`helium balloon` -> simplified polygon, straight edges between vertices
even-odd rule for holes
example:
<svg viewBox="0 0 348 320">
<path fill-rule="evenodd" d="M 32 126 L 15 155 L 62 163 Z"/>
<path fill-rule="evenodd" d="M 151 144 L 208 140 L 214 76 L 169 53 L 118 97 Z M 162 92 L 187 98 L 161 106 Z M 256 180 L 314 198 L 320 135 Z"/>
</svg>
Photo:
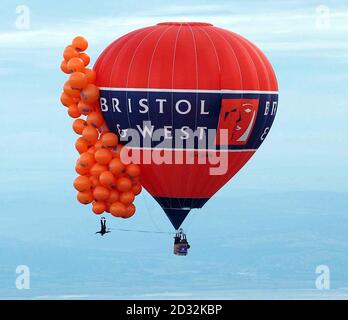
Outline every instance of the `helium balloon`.
<svg viewBox="0 0 348 320">
<path fill-rule="evenodd" d="M 88 151 L 89 145 L 89 144 L 86 140 L 81 137 L 77 139 L 75 143 L 75 147 L 80 154 L 81 154 Z"/>
<path fill-rule="evenodd" d="M 111 204 L 110 208 L 110 212 L 113 216 L 118 217 L 123 217 L 126 213 L 126 208 L 124 204 L 122 203 L 117 201 L 117 202 Z"/>
<path fill-rule="evenodd" d="M 101 113 L 94 111 L 96 112 L 93 112 L 89 113 L 86 120 L 88 125 L 89 125 L 93 126 L 97 128 L 101 127 L 104 123 L 104 120 L 101 114 Z"/>
<path fill-rule="evenodd" d="M 119 158 L 115 158 L 111 160 L 109 164 L 109 169 L 114 175 L 118 175 L 124 171 L 125 169 L 125 165 L 121 162 Z"/>
<path fill-rule="evenodd" d="M 73 118 L 77 118 L 81 116 L 81 113 L 78 108 L 76 104 L 72 104 L 74 105 L 70 105 L 68 109 L 68 115 Z"/>
<path fill-rule="evenodd" d="M 135 164 L 129 164 L 126 168 L 126 173 L 131 177 L 136 177 L 140 175 L 140 169 L 139 165 Z"/>
<path fill-rule="evenodd" d="M 67 68 L 69 72 L 67 73 L 80 72 L 84 72 L 85 70 L 85 65 L 83 60 L 79 57 L 75 57 L 71 59 L 67 62 Z"/>
<path fill-rule="evenodd" d="M 95 153 L 95 158 L 96 162 L 97 162 L 102 165 L 108 165 L 112 159 L 113 157 L 111 151 L 110 151 L 106 149 L 97 149 Z"/>
<path fill-rule="evenodd" d="M 92 176 L 89 177 L 90 183 L 91 181 L 92 188 L 96 188 L 96 187 L 101 185 L 98 178 L 97 177 L 92 175 Z"/>
<path fill-rule="evenodd" d="M 88 42 L 85 38 L 81 36 L 78 36 L 74 38 L 72 42 L 72 47 L 79 51 L 85 51 L 88 47 Z"/>
<path fill-rule="evenodd" d="M 116 134 L 108 132 L 108 133 L 103 134 L 102 138 L 101 139 L 103 146 L 107 148 L 111 148 L 116 147 L 118 142 L 118 138 Z"/>
<path fill-rule="evenodd" d="M 61 95 L 60 100 L 63 105 L 67 107 L 68 107 L 73 104 L 75 103 L 75 102 L 72 97 L 67 94 L 64 91 Z"/>
<path fill-rule="evenodd" d="M 77 163 L 75 167 L 76 174 L 77 172 L 80 175 L 87 175 L 89 172 L 88 168 L 83 167 Z"/>
<path fill-rule="evenodd" d="M 129 218 L 133 216 L 136 210 L 136 206 L 135 208 L 134 204 L 132 204 L 128 205 L 125 209 L 125 212 L 123 216 L 121 217 L 125 218 Z"/>
<path fill-rule="evenodd" d="M 90 174 L 95 177 L 99 179 L 100 174 L 103 172 L 108 170 L 107 167 L 98 163 L 95 163 L 90 170 Z"/>
<path fill-rule="evenodd" d="M 119 200 L 119 196 L 120 196 L 118 191 L 114 190 L 111 190 L 109 195 L 108 202 L 112 204 L 113 203 L 118 201 Z"/>
<path fill-rule="evenodd" d="M 120 203 L 121 201 L 124 205 L 128 205 L 130 204 L 134 201 L 135 197 L 134 193 L 130 191 L 125 192 L 121 193 L 120 198 Z"/>
<path fill-rule="evenodd" d="M 90 191 L 92 184 L 90 180 L 87 176 L 78 176 L 74 181 L 73 185 L 76 190 L 82 192 Z"/>
<path fill-rule="evenodd" d="M 98 201 L 104 201 L 108 200 L 110 194 L 109 190 L 105 187 L 101 186 L 97 186 L 93 191 L 93 197 Z"/>
<path fill-rule="evenodd" d="M 173 159 L 182 154 L 193 159 L 195 163 L 170 161 L 144 163 L 140 163 L 142 185 L 156 200 L 165 212 L 175 229 L 179 228 L 191 209 L 201 208 L 216 192 L 236 174 L 255 153 L 268 135 L 277 111 L 278 99 L 278 87 L 276 77 L 271 64 L 258 47 L 238 34 L 219 28 L 207 23 L 186 23 L 163 23 L 134 31 L 115 41 L 105 49 L 99 57 L 94 67 L 97 77 L 96 84 L 100 89 L 100 106 L 109 131 L 117 134 L 132 129 L 139 132 L 140 142 L 132 148 L 140 151 L 142 155 L 150 151 L 152 158 L 163 155 L 163 144 Z M 156 141 L 152 138 L 150 148 L 145 142 L 142 133 L 147 132 L 164 132 L 164 141 Z M 110 206 L 111 214 L 119 215 L 119 211 Z M 176 143 L 183 140 L 192 141 L 192 145 Z M 215 165 L 208 160 L 215 157 L 218 161 Z M 206 159 L 205 163 L 198 163 L 198 159 Z M 193 140 L 192 134 L 202 138 Z M 117 188 L 121 179 L 128 179 L 124 177 L 117 180 Z"/>
<path fill-rule="evenodd" d="M 71 97 L 77 98 L 80 97 L 80 90 L 76 89 L 72 87 L 70 82 L 68 81 L 64 83 L 63 89 L 64 93 L 65 93 Z"/>
<path fill-rule="evenodd" d="M 64 59 L 61 63 L 60 67 L 63 72 L 67 74 L 68 74 L 70 73 L 67 66 L 67 61 L 65 60 Z"/>
<path fill-rule="evenodd" d="M 70 75 L 69 80 L 70 86 L 74 89 L 81 90 L 84 88 L 88 85 L 88 79 L 87 77 L 84 73 L 80 72 L 75 72 Z"/>
<path fill-rule="evenodd" d="M 81 203 L 86 205 L 87 204 L 91 203 L 93 200 L 93 196 L 91 192 L 78 192 L 77 197 L 78 201 Z"/>
<path fill-rule="evenodd" d="M 132 189 L 132 184 L 131 180 L 126 177 L 121 177 L 116 181 L 117 189 L 121 192 L 126 192 Z"/>
<path fill-rule="evenodd" d="M 105 171 L 101 173 L 99 177 L 99 180 L 102 186 L 109 188 L 115 188 L 116 186 L 116 180 L 113 174 L 109 171 Z"/>
<path fill-rule="evenodd" d="M 95 146 L 90 147 L 87 151 L 89 153 L 93 155 L 94 155 L 94 154 L 96 150 Z"/>
<path fill-rule="evenodd" d="M 92 206 L 92 209 L 95 214 L 99 215 L 103 213 L 106 209 L 106 204 L 103 202 L 94 202 Z"/>
<path fill-rule="evenodd" d="M 90 58 L 88 54 L 87 56 L 87 54 L 83 52 L 79 54 L 79 58 L 83 60 L 85 66 L 87 66 L 90 62 Z"/>
<path fill-rule="evenodd" d="M 81 166 L 89 169 L 90 168 L 94 165 L 95 162 L 94 155 L 88 152 L 86 152 L 81 154 L 79 159 L 78 160 L 79 165 L 81 165 Z"/>
<path fill-rule="evenodd" d="M 76 49 L 71 46 L 67 46 L 64 51 L 63 56 L 66 61 L 68 61 L 73 58 L 75 57 L 79 57 L 79 53 Z"/>
<path fill-rule="evenodd" d="M 82 101 L 81 100 L 78 104 L 78 107 L 81 113 L 85 115 L 87 115 L 93 111 L 94 110 L 94 106 L 90 104 L 88 104 Z"/>
<path fill-rule="evenodd" d="M 136 183 L 132 188 L 132 192 L 136 195 L 140 194 L 142 190 L 142 187 L 140 183 Z"/>
<path fill-rule="evenodd" d="M 88 84 L 81 92 L 80 96 L 81 96 L 82 101 L 86 102 L 84 103 L 89 103 L 93 104 L 94 103 L 98 100 L 99 96 L 99 91 L 98 87 L 93 84 Z"/>
<path fill-rule="evenodd" d="M 91 126 L 87 126 L 83 129 L 82 134 L 83 139 L 92 144 L 96 143 L 97 140 L 99 135 L 97 129 Z"/>
<path fill-rule="evenodd" d="M 81 135 L 83 131 L 83 130 L 86 126 L 87 125 L 85 120 L 81 119 L 76 119 L 73 123 L 72 127 L 73 127 L 74 132 Z"/>
<path fill-rule="evenodd" d="M 102 140 L 98 140 L 95 144 L 96 151 L 98 149 L 104 148 L 103 147 L 101 141 Z"/>
</svg>

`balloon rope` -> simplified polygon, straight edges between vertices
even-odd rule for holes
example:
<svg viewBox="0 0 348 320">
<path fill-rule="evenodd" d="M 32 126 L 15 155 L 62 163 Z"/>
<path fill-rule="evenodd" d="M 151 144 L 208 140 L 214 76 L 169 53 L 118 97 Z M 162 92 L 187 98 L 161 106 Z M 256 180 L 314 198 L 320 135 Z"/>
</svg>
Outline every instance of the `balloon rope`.
<svg viewBox="0 0 348 320">
<path fill-rule="evenodd" d="M 110 230 L 115 230 L 128 232 L 132 232 L 147 233 L 165 234 L 175 234 L 175 232 L 168 232 L 160 231 L 144 230 L 129 229 L 119 228 L 107 228 Z"/>
<path fill-rule="evenodd" d="M 142 196 L 145 208 L 145 211 L 146 213 L 150 218 L 152 224 L 155 228 L 155 230 L 156 228 L 158 232 L 159 230 L 159 228 L 157 224 L 153 218 L 152 212 L 149 208 L 146 198 L 144 194 L 144 192 L 142 192 Z"/>
</svg>

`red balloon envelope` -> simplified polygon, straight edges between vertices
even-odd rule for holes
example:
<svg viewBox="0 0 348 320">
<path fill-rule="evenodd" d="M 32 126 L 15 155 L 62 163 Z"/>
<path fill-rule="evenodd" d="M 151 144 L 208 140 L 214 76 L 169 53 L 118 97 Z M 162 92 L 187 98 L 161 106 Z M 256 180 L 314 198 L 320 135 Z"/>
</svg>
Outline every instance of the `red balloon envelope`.
<svg viewBox="0 0 348 320">
<path fill-rule="evenodd" d="M 206 23 L 160 23 L 160 24 L 134 31 L 120 38 L 107 47 L 100 56 L 94 68 L 97 75 L 97 84 L 100 89 L 100 107 L 110 131 L 127 136 L 127 129 L 134 128 L 141 138 L 133 147 L 144 152 L 150 149 L 153 155 L 162 156 L 164 150 L 169 151 L 173 157 L 172 163 L 141 162 L 141 183 L 163 208 L 174 227 L 178 229 L 191 209 L 200 208 L 229 180 L 238 172 L 257 150 L 269 132 L 277 110 L 278 94 L 277 80 L 271 65 L 263 53 L 253 44 L 239 35 Z M 225 163 L 214 165 L 222 168 L 220 174 L 212 173 L 213 164 L 209 161 L 215 156 L 224 156 Z M 192 161 L 174 161 L 182 155 Z M 226 132 L 224 141 L 220 136 L 220 132 Z"/>
</svg>

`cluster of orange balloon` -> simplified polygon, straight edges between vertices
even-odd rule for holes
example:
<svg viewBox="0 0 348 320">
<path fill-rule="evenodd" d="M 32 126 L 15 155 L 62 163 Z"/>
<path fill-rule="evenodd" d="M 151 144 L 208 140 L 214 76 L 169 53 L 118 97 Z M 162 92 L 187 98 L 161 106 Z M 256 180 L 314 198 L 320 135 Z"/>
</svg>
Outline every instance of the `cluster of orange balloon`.
<svg viewBox="0 0 348 320">
<path fill-rule="evenodd" d="M 98 108 L 99 89 L 95 84 L 96 76 L 95 71 L 87 67 L 91 58 L 84 52 L 88 46 L 87 40 L 80 36 L 73 39 L 72 44 L 66 47 L 63 54 L 64 59 L 61 64 L 61 69 L 65 74 L 70 74 L 69 79 L 64 85 L 61 100 L 62 104 L 68 108 L 68 115 L 75 119 L 72 126 L 74 131 L 80 136 L 76 141 L 75 146 L 80 155 L 75 168 L 79 175 L 74 182 L 74 187 L 78 191 L 77 196 L 78 201 L 83 204 L 92 204 L 92 209 L 95 214 L 101 214 L 106 211 L 117 217 L 128 218 L 134 215 L 136 209 L 133 203 L 136 195 L 140 193 L 142 189 L 140 182 L 140 167 L 136 164 L 125 165 L 120 158 L 120 153 L 123 147 L 119 142 L 117 135 L 107 130 L 103 117 Z"/>
</svg>

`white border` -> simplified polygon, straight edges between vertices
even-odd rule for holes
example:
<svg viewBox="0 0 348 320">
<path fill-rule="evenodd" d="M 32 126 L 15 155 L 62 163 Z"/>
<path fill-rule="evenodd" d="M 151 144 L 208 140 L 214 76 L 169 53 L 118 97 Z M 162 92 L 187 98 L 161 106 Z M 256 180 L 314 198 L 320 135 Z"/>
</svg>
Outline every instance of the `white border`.
<svg viewBox="0 0 348 320">
<path fill-rule="evenodd" d="M 103 87 L 98 88 L 101 90 L 108 91 L 128 91 L 135 92 L 133 91 L 144 92 L 174 92 L 181 93 L 179 92 L 200 93 L 209 93 L 230 94 L 278 94 L 278 91 L 269 91 L 247 90 L 228 90 L 224 89 L 220 90 L 208 90 L 186 89 L 171 89 L 149 88 L 121 88 Z"/>
</svg>

